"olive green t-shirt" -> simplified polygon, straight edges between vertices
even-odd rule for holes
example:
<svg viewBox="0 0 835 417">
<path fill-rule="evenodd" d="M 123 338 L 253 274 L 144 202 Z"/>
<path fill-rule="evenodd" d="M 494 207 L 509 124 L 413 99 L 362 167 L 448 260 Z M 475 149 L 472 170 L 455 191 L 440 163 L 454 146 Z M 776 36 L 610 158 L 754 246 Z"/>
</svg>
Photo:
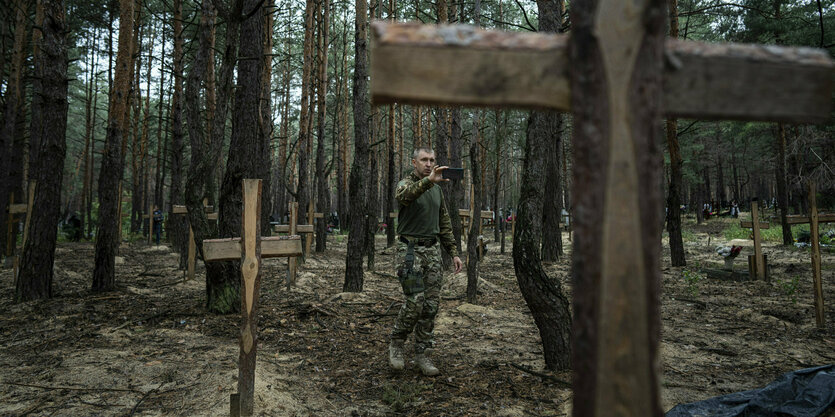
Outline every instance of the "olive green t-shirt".
<svg viewBox="0 0 835 417">
<path fill-rule="evenodd" d="M 398 235 L 419 238 L 438 238 L 446 250 L 453 256 L 457 256 L 457 249 L 452 232 L 451 222 L 445 204 L 442 190 L 425 177 L 421 179 L 416 174 L 412 173 L 399 182 L 396 191 L 395 196 L 399 204 L 397 231 Z"/>
</svg>

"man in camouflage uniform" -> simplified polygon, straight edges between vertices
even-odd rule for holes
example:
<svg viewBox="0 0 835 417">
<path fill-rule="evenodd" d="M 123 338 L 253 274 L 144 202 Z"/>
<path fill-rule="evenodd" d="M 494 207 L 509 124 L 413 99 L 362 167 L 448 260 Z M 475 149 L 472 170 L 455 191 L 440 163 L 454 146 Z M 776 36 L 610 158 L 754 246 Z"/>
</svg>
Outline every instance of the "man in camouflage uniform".
<svg viewBox="0 0 835 417">
<path fill-rule="evenodd" d="M 456 273 L 461 271 L 462 263 L 458 255 L 451 224 L 442 191 L 437 184 L 449 180 L 442 177 L 447 166 L 436 166 L 434 151 L 426 147 L 414 150 L 412 162 L 415 170 L 398 183 L 395 196 L 399 204 L 397 231 L 399 238 L 397 244 L 399 264 L 398 271 L 403 271 L 406 266 L 406 255 L 409 242 L 413 243 L 414 257 L 413 270 L 423 277 L 422 291 L 414 292 L 402 279 L 405 301 L 399 312 L 391 336 L 389 359 L 391 367 L 398 371 L 404 368 L 403 348 L 408 335 L 414 330 L 416 362 L 424 375 L 431 376 L 437 375 L 439 371 L 427 356 L 427 349 L 432 348 L 434 320 L 438 311 L 441 285 L 443 280 L 438 240 L 452 256 Z"/>
</svg>

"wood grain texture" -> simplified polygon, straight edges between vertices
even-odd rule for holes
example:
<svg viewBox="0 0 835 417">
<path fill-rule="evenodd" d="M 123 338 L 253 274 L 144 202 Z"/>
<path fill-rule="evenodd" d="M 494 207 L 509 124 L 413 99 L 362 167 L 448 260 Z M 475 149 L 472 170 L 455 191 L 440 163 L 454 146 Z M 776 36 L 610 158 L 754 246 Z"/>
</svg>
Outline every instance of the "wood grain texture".
<svg viewBox="0 0 835 417">
<path fill-rule="evenodd" d="M 810 217 L 805 215 L 790 215 L 786 217 L 787 223 L 792 225 L 795 224 L 806 224 L 810 223 Z M 830 214 L 818 214 L 818 223 L 831 223 L 835 222 L 835 212 Z"/>
<path fill-rule="evenodd" d="M 305 225 L 296 225 L 296 234 L 314 233 L 314 226 L 309 224 Z M 278 233 L 286 233 L 290 232 L 290 225 L 277 225 L 272 229 Z"/>
<path fill-rule="evenodd" d="M 28 212 L 28 204 L 24 204 L 20 203 L 22 204 L 14 204 L 10 205 L 8 212 L 10 214 L 23 214 Z"/>
<path fill-rule="evenodd" d="M 185 205 L 173 205 L 172 207 L 171 214 L 186 214 L 188 213 L 187 208 Z M 213 213 L 214 209 L 213 206 L 204 206 L 204 209 L 206 213 Z"/>
<path fill-rule="evenodd" d="M 751 211 L 753 231 L 754 251 L 756 271 L 755 269 L 756 279 L 765 279 L 765 265 L 761 245 L 761 236 L 759 227 L 759 217 L 758 202 L 755 198 L 751 203 Z"/>
<path fill-rule="evenodd" d="M 543 107 L 566 111 L 570 109 L 570 87 L 568 81 L 567 35 L 550 35 L 535 33 L 512 33 L 483 30 L 464 25 L 419 25 L 412 23 L 393 24 L 376 22 L 372 24 L 373 37 L 371 91 L 375 105 L 396 102 L 423 104 L 451 104 L 481 106 Z M 762 45 L 711 44 L 688 41 L 669 40 L 665 43 L 664 90 L 665 116 L 676 117 L 757 120 L 815 123 L 829 121 L 835 64 L 825 51 L 811 48 Z"/>
<path fill-rule="evenodd" d="M 753 222 L 751 221 L 740 221 L 740 227 L 745 228 L 753 228 Z M 770 228 L 770 224 L 765 222 L 761 222 L 757 225 L 759 229 L 768 229 Z"/>
<path fill-rule="evenodd" d="M 301 238 L 298 236 L 272 236 L 261 238 L 261 258 L 290 257 L 301 256 L 302 252 Z M 224 239 L 219 239 L 203 240 L 205 261 L 240 260 L 242 251 L 240 238 L 226 238 Z"/>
<path fill-rule="evenodd" d="M 242 415 L 251 415 L 254 403 L 255 375 L 257 348 L 257 317 L 256 312 L 260 287 L 261 239 L 260 235 L 261 211 L 261 201 L 262 179 L 244 179 L 242 188 L 243 198 L 243 204 L 241 230 L 241 241 L 242 251 L 238 253 L 241 261 L 241 327 L 238 382 L 238 390 Z"/>
<path fill-rule="evenodd" d="M 808 196 L 810 211 L 809 218 L 810 224 L 811 261 L 812 267 L 813 283 L 814 291 L 816 324 L 819 329 L 825 329 L 825 323 L 821 269 L 821 259 L 819 235 L 819 231 L 818 227 L 819 223 L 816 201 L 816 186 L 814 182 L 810 181 L 808 187 Z"/>
</svg>

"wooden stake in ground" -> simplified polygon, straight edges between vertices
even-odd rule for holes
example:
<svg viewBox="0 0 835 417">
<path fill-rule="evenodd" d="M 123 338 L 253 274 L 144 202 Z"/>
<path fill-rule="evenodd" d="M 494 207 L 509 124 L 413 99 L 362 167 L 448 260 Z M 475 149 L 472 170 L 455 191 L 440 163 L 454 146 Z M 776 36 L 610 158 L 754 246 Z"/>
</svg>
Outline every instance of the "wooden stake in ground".
<svg viewBox="0 0 835 417">
<path fill-rule="evenodd" d="M 764 228 L 768 228 L 768 223 L 763 227 L 763 223 L 759 222 L 758 200 L 755 198 L 751 200 L 751 214 L 752 218 L 751 222 L 741 222 L 742 228 L 749 224 L 753 231 L 754 253 L 753 258 L 749 258 L 749 269 L 752 273 L 751 280 L 758 279 L 766 280 L 766 263 L 761 246 L 761 237 L 760 228 Z"/>
<path fill-rule="evenodd" d="M 205 262 L 241 259 L 241 310 L 242 316 L 240 340 L 238 387 L 238 397 L 232 399 L 232 404 L 238 403 L 240 415 L 248 416 L 253 414 L 255 372 L 257 345 L 257 331 L 256 314 L 260 285 L 262 259 L 273 257 L 295 257 L 303 254 L 300 236 L 287 236 L 260 238 L 261 194 L 262 181 L 258 179 L 243 179 L 243 216 L 241 238 L 203 240 L 204 258 Z"/>
<path fill-rule="evenodd" d="M 278 225 L 274 227 L 274 231 L 280 233 L 287 233 L 291 236 L 296 235 L 306 234 L 310 235 L 315 232 L 312 224 L 304 225 L 298 225 L 297 219 L 298 215 L 298 202 L 288 202 L 289 210 L 289 225 Z M 286 288 L 289 290 L 291 286 L 295 284 L 298 266 L 297 258 L 292 257 L 288 259 L 288 266 L 286 280 Z"/>
<path fill-rule="evenodd" d="M 468 26 L 424 26 L 416 24 L 373 23 L 372 93 L 375 104 L 407 103 L 534 107 L 574 111 L 576 213 L 601 213 L 598 219 L 580 215 L 575 218 L 574 263 L 574 416 L 661 416 L 657 354 L 660 335 L 659 291 L 662 206 L 660 155 L 655 121 L 662 116 L 787 121 L 797 123 L 829 121 L 834 63 L 826 51 L 798 48 L 664 41 L 664 1 L 656 0 L 629 4 L 613 0 L 587 1 L 573 6 L 572 36 L 484 31 Z"/>
<path fill-rule="evenodd" d="M 810 224 L 811 263 L 812 263 L 813 284 L 815 303 L 815 314 L 817 327 L 824 328 L 825 321 L 822 284 L 819 227 L 819 223 L 835 223 L 835 214 L 818 214 L 816 204 L 816 186 L 814 182 L 810 181 L 808 195 L 810 212 L 808 216 L 786 216 L 787 223 L 791 225 L 794 224 Z"/>
</svg>

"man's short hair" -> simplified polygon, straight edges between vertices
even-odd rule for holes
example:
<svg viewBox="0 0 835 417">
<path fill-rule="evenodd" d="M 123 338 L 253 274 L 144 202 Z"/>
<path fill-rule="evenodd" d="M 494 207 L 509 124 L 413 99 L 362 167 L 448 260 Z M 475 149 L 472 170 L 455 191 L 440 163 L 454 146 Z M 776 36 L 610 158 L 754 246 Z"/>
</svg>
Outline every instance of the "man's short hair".
<svg viewBox="0 0 835 417">
<path fill-rule="evenodd" d="M 419 147 L 414 150 L 413 154 L 412 159 L 417 159 L 418 156 L 420 152 L 426 152 L 424 153 L 434 154 L 434 150 L 432 148 L 426 147 Z"/>
</svg>

